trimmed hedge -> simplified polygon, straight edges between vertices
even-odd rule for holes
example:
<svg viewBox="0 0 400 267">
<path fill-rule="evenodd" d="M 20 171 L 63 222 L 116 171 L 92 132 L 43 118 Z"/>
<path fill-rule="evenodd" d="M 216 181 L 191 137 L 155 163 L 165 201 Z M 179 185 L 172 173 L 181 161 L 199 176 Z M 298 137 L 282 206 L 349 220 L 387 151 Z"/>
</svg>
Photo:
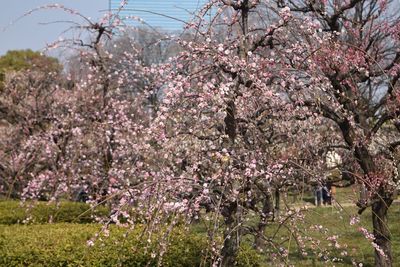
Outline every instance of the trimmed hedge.
<svg viewBox="0 0 400 267">
<path fill-rule="evenodd" d="M 115 226 L 111 227 L 111 235 L 103 241 L 97 241 L 94 246 L 88 247 L 86 242 L 100 230 L 101 226 L 94 224 L 75 224 L 61 223 L 59 224 L 35 225 L 13 225 L 0 227 L 0 266 L 128 266 L 156 266 L 157 258 L 152 257 L 152 249 L 157 249 L 158 243 L 154 242 L 148 246 L 144 245 L 140 240 L 141 236 L 140 226 L 125 237 L 126 229 Z M 186 232 L 181 229 L 176 229 L 170 237 L 171 243 L 163 257 L 162 266 L 199 266 L 204 259 L 202 250 L 207 247 L 207 241 L 204 234 Z M 248 247 L 244 247 L 239 254 L 238 266 L 260 266 L 261 259 L 256 252 Z M 205 266 L 210 265 L 206 262 Z"/>
<path fill-rule="evenodd" d="M 85 223 L 89 223 L 94 222 L 94 217 L 99 216 L 101 217 L 109 215 L 109 211 L 106 207 L 102 206 L 97 207 L 94 211 L 90 210 L 90 206 L 88 204 L 75 202 L 69 202 L 65 201 L 61 202 L 57 205 L 53 203 L 41 202 L 34 203 L 31 209 L 27 212 L 27 205 L 31 204 L 33 203 L 24 203 L 22 206 L 20 201 L 0 201 L 0 224 L 5 224 L 9 225 L 27 222 L 32 223 L 64 222 Z"/>
</svg>

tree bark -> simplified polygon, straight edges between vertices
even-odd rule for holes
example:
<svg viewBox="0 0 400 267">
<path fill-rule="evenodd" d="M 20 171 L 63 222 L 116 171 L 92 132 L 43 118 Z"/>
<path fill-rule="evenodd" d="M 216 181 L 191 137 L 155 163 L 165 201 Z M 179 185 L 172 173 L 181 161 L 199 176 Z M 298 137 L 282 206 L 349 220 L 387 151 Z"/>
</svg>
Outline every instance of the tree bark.
<svg viewBox="0 0 400 267">
<path fill-rule="evenodd" d="M 268 221 L 272 216 L 274 211 L 272 195 L 271 193 L 267 193 L 264 199 L 263 200 L 263 206 L 260 221 L 258 224 L 257 231 L 255 238 L 255 248 L 259 250 L 260 250 L 264 247 L 265 243 L 264 236 L 265 229 L 268 223 Z"/>
<path fill-rule="evenodd" d="M 236 124 L 235 113 L 236 113 L 235 109 L 235 104 L 234 100 L 230 100 L 227 105 L 226 110 L 226 116 L 224 120 L 225 124 L 225 132 L 229 137 L 233 144 L 236 137 Z"/>
<path fill-rule="evenodd" d="M 224 234 L 224 242 L 223 247 L 221 253 L 221 267 L 231 267 L 235 265 L 237 255 L 239 246 L 239 241 L 235 233 L 238 232 L 234 229 L 237 225 L 237 221 L 235 217 L 237 210 L 237 205 L 234 201 L 228 205 L 224 207 L 221 213 L 224 217 L 226 227 Z"/>
<path fill-rule="evenodd" d="M 392 256 L 391 243 L 391 237 L 390 232 L 388 226 L 388 210 L 393 200 L 390 198 L 387 199 L 383 198 L 376 202 L 372 206 L 372 212 L 373 232 L 375 240 L 373 241 L 380 247 L 377 249 L 375 249 L 375 267 L 391 267 L 393 258 Z"/>
<path fill-rule="evenodd" d="M 275 191 L 275 205 L 274 220 L 277 218 L 279 219 L 280 213 L 280 193 L 279 188 L 276 188 Z"/>
<path fill-rule="evenodd" d="M 392 263 L 393 257 L 392 258 L 391 239 L 390 232 L 388 226 L 388 210 L 393 201 L 393 195 L 387 192 L 385 188 L 382 185 L 378 190 L 376 198 L 372 204 L 372 216 L 374 243 L 379 247 L 375 249 L 375 267 L 392 267 Z M 366 174 L 375 173 L 376 167 L 371 155 L 368 150 L 364 145 L 359 145 L 355 147 L 355 155 L 361 167 Z M 364 182 L 366 189 L 369 190 L 370 185 Z"/>
</svg>

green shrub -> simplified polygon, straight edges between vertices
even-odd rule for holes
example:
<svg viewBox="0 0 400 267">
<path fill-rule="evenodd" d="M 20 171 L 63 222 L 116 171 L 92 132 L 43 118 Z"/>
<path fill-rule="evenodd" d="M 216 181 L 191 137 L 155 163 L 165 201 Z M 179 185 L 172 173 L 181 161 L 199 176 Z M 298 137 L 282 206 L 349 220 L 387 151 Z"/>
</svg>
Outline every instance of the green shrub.
<svg viewBox="0 0 400 267">
<path fill-rule="evenodd" d="M 160 249 L 159 241 L 148 244 L 141 235 L 143 229 L 139 226 L 127 235 L 127 229 L 115 226 L 111 227 L 110 236 L 102 241 L 96 241 L 93 247 L 87 247 L 87 241 L 93 237 L 102 227 L 96 224 L 79 224 L 57 223 L 59 224 L 27 225 L 12 225 L 0 227 L 0 265 L 9 267 L 18 266 L 107 266 L 157 266 L 157 257 L 151 253 Z M 199 266 L 204 260 L 203 253 L 207 245 L 206 235 L 198 233 L 190 233 L 178 227 L 170 236 L 170 243 L 162 259 L 162 266 L 180 267 L 191 266 Z M 238 266 L 261 266 L 259 256 L 249 247 L 244 247 L 239 255 Z M 211 264 L 206 262 L 205 267 Z"/>
<path fill-rule="evenodd" d="M 6 224 L 8 225 L 22 223 L 27 221 L 30 223 L 48 223 L 49 221 L 56 222 L 65 222 L 88 223 L 93 222 L 95 216 L 108 216 L 109 212 L 107 208 L 103 206 L 99 206 L 93 212 L 88 204 L 75 202 L 60 202 L 58 206 L 54 203 L 50 204 L 46 202 L 28 203 L 24 203 L 24 205 L 17 201 L 0 201 L 0 224 Z M 27 207 L 32 204 L 32 209 Z"/>
<path fill-rule="evenodd" d="M 66 224 L 33 225 L 19 225 L 5 226 L 0 232 L 0 266 L 146 266 L 150 261 L 150 266 L 156 265 L 156 259 L 152 257 L 152 250 L 157 248 L 154 244 L 146 248 L 139 239 L 140 233 L 140 228 L 125 237 L 124 236 L 127 230 L 116 227 L 111 227 L 111 235 L 103 241 L 97 241 L 93 247 L 87 247 L 86 242 L 100 230 L 101 226 L 93 224 Z M 181 232 L 176 232 L 172 238 L 172 243 L 163 258 L 163 266 L 194 266 L 199 265 L 201 258 L 201 249 L 204 244 L 203 238 L 198 235 L 185 235 Z"/>
</svg>

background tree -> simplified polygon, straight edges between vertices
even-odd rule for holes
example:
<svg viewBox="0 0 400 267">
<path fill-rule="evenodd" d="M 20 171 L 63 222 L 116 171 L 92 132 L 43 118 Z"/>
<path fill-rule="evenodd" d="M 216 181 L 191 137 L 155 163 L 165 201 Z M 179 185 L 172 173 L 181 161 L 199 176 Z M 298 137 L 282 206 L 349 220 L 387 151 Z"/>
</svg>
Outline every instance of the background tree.
<svg viewBox="0 0 400 267">
<path fill-rule="evenodd" d="M 392 266 L 390 235 L 387 224 L 387 213 L 399 184 L 397 172 L 398 158 L 392 153 L 397 148 L 391 144 L 396 143 L 399 136 L 393 132 L 384 142 L 380 137 L 385 128 L 395 128 L 398 118 L 396 99 L 398 84 L 399 45 L 398 32 L 399 17 L 397 11 L 398 1 L 373 1 L 355 0 L 346 2 L 329 1 L 281 1 L 277 3 L 282 6 L 287 5 L 301 22 L 306 20 L 315 26 L 315 31 L 310 31 L 303 26 L 298 26 L 301 33 L 292 31 L 293 37 L 299 41 L 291 45 L 286 54 L 286 62 L 295 70 L 296 74 L 285 76 L 287 92 L 292 101 L 300 106 L 308 106 L 320 112 L 322 116 L 334 122 L 337 130 L 357 163 L 362 175 L 355 180 L 368 190 L 368 200 L 359 201 L 360 212 L 371 205 L 372 209 L 372 220 L 374 232 L 374 241 L 376 266 Z"/>
<path fill-rule="evenodd" d="M 15 197 L 19 196 L 29 179 L 29 173 L 33 174 L 39 168 L 43 168 L 47 165 L 42 157 L 43 146 L 29 148 L 30 152 L 27 154 L 22 153 L 22 147 L 27 147 L 30 139 L 34 138 L 43 133 L 52 122 L 52 118 L 49 112 L 54 101 L 55 92 L 63 82 L 61 72 L 62 68 L 56 59 L 44 56 L 39 53 L 28 50 L 22 51 L 10 51 L 4 56 L 0 58 L 0 62 L 1 70 L 4 74 L 4 79 L 1 83 L 0 96 L 0 108 L 1 130 L 2 135 L 1 142 L 1 184 L 1 192 L 8 197 Z"/>
</svg>

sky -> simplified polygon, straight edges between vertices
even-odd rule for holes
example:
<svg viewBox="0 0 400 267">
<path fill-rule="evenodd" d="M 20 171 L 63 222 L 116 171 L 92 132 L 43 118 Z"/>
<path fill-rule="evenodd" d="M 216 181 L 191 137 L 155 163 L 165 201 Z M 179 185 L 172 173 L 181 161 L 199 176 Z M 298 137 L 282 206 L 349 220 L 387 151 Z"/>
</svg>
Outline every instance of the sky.
<svg viewBox="0 0 400 267">
<path fill-rule="evenodd" d="M 5 54 L 8 50 L 23 49 L 42 50 L 47 44 L 57 40 L 60 35 L 69 25 L 64 23 L 59 23 L 47 25 L 41 25 L 38 23 L 77 19 L 72 16 L 58 10 L 42 10 L 35 12 L 16 21 L 20 17 L 30 10 L 44 5 L 57 3 L 74 9 L 86 16 L 94 18 L 100 18 L 104 12 L 99 11 L 108 9 L 108 0 L 58 0 L 54 1 L 48 0 L 0 0 L 0 55 Z M 10 25 L 13 20 L 14 23 Z"/>
<path fill-rule="evenodd" d="M 69 25 L 65 23 L 55 23 L 44 25 L 39 24 L 65 20 L 71 20 L 80 21 L 76 17 L 59 10 L 40 10 L 24 17 L 23 15 L 33 9 L 44 5 L 57 3 L 76 10 L 87 17 L 96 18 L 101 18 L 110 5 L 108 0 L 4 0 L 0 0 L 0 55 L 5 54 L 8 50 L 23 49 L 41 50 L 48 44 L 58 39 L 62 33 Z M 135 11 L 126 12 L 121 15 L 134 15 L 140 17 L 153 26 L 168 28 L 170 30 L 175 30 L 183 25 L 179 22 L 160 16 L 154 14 L 157 13 L 162 13 L 168 16 L 177 17 L 187 20 L 191 14 L 186 10 L 194 10 L 201 6 L 204 0 L 128 0 L 128 8 L 135 8 Z M 116 7 L 121 0 L 111 0 L 112 7 Z M 148 10 L 154 13 L 142 12 Z"/>
</svg>

